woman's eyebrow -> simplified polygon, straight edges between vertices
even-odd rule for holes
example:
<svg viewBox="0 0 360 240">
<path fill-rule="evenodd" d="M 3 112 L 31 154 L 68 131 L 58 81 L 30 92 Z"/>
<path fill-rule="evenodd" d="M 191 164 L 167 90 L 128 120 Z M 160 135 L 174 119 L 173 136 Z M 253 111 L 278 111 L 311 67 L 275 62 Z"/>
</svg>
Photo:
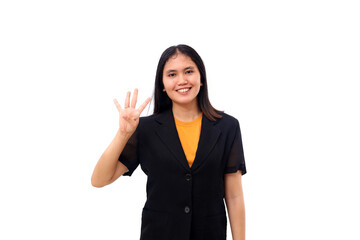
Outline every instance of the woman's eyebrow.
<svg viewBox="0 0 360 240">
<path fill-rule="evenodd" d="M 171 69 L 170 69 L 166 71 L 166 75 L 167 74 L 171 72 L 175 72 L 177 70 Z M 185 70 L 192 69 L 196 68 L 193 66 L 189 66 L 185 68 L 183 69 Z"/>
<path fill-rule="evenodd" d="M 184 69 L 185 70 L 190 69 L 194 69 L 196 67 L 192 66 L 189 66 Z"/>
</svg>

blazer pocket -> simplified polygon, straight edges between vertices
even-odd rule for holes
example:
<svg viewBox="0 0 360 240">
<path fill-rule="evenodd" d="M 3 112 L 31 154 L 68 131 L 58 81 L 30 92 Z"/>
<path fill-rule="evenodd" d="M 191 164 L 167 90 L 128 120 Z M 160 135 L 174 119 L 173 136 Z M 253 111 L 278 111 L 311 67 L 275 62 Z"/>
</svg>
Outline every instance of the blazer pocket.
<svg viewBox="0 0 360 240">
<path fill-rule="evenodd" d="M 169 240 L 169 233 L 168 218 L 168 214 L 165 212 L 158 211 L 156 210 L 152 210 L 144 207 L 142 213 L 141 233 L 140 240 Z"/>
<path fill-rule="evenodd" d="M 205 231 L 204 230 L 205 239 L 210 240 L 225 240 L 226 238 L 227 224 L 227 218 L 226 213 L 220 213 L 222 214 L 212 215 L 214 216 L 209 216 L 206 218 Z"/>
</svg>

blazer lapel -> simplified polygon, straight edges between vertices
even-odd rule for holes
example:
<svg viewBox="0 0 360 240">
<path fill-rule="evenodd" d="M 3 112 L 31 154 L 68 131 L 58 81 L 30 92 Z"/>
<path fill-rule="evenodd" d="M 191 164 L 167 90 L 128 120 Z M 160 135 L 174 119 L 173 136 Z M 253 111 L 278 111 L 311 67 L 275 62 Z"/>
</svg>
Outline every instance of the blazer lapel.
<svg viewBox="0 0 360 240">
<path fill-rule="evenodd" d="M 164 144 L 170 151 L 181 166 L 182 166 L 187 170 L 196 170 L 199 166 L 205 162 L 207 156 L 215 145 L 221 133 L 221 131 L 214 125 L 218 122 L 213 122 L 208 119 L 203 114 L 202 120 L 200 137 L 196 154 L 194 162 L 191 168 L 190 167 L 187 160 L 181 144 L 175 124 L 172 109 L 169 109 L 157 115 L 155 119 L 158 124 L 155 124 L 155 131 L 156 133 Z"/>
</svg>

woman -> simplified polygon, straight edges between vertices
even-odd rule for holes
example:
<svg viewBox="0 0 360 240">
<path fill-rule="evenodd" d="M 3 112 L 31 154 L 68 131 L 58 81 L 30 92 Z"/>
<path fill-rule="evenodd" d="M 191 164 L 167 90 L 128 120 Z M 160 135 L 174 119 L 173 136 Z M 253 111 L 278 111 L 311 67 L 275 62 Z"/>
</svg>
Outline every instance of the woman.
<svg viewBox="0 0 360 240">
<path fill-rule="evenodd" d="M 241 177 L 246 171 L 240 128 L 238 120 L 231 116 L 215 109 L 211 106 L 208 96 L 205 68 L 202 60 L 194 49 L 186 45 L 179 45 L 166 48 L 159 61 L 155 81 L 155 103 L 154 112 L 151 116 L 140 117 L 141 113 L 152 98 L 147 98 L 140 107 L 136 109 L 138 90 L 135 90 L 130 104 L 130 91 L 127 95 L 123 109 L 115 98 L 115 103 L 120 115 L 119 129 L 115 137 L 98 161 L 92 176 L 92 186 L 101 187 L 110 184 L 121 176 L 130 176 L 139 164 L 147 177 L 147 199 L 142 212 L 142 219 L 140 239 L 145 240 L 203 240 L 226 240 L 227 217 L 225 209 L 224 198 L 227 206 L 233 240 L 245 240 L 245 213 Z"/>
</svg>

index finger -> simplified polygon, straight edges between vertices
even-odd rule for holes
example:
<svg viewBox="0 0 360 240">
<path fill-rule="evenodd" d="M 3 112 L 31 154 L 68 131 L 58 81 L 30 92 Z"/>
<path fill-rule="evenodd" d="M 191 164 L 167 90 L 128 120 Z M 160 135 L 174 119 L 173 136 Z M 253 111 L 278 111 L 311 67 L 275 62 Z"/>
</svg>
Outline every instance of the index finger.
<svg viewBox="0 0 360 240">
<path fill-rule="evenodd" d="M 151 99 L 151 97 L 148 97 L 144 102 L 144 103 L 139 106 L 138 111 L 140 111 L 140 113 L 143 111 L 146 106 L 150 101 Z"/>
</svg>

